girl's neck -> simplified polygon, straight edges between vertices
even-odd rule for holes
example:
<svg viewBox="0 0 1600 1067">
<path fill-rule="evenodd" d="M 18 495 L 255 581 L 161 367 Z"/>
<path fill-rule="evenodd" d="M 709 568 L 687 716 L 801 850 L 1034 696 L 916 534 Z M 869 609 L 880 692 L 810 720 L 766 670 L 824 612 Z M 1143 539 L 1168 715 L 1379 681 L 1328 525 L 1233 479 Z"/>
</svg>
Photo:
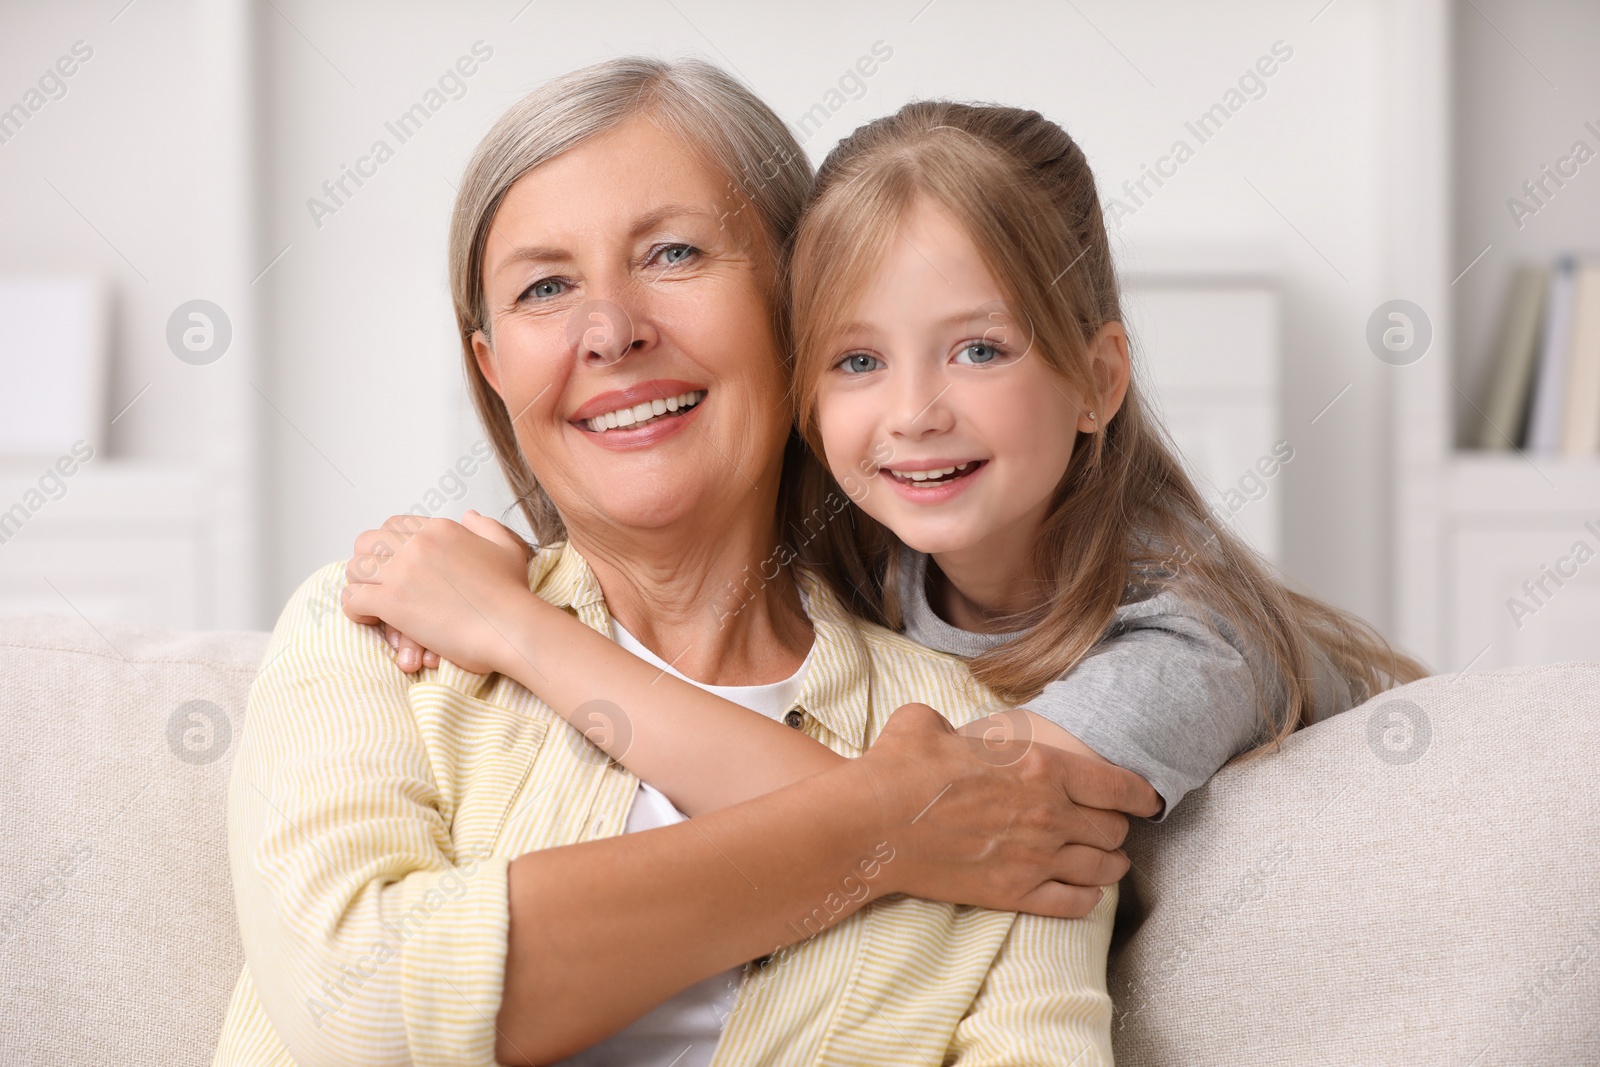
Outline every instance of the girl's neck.
<svg viewBox="0 0 1600 1067">
<path fill-rule="evenodd" d="M 1015 617 L 1035 609 L 1040 603 L 1037 583 L 1030 568 L 1027 573 L 1021 573 L 1009 562 L 997 567 L 964 567 L 941 556 L 931 557 L 927 578 L 927 593 L 931 607 L 945 621 L 961 629 L 982 633 L 1007 632 L 1016 629 Z"/>
<path fill-rule="evenodd" d="M 788 565 L 788 553 L 778 549 L 774 502 L 768 502 L 760 522 L 729 516 L 709 527 L 703 522 L 646 531 L 609 529 L 569 530 L 571 545 L 584 556 L 598 580 L 610 614 L 638 640 L 685 676 L 712 685 L 751 685 L 779 681 L 793 674 L 805 659 L 813 634 Z"/>
<path fill-rule="evenodd" d="M 1034 566 L 1034 547 L 1039 533 L 1038 522 L 1023 522 L 961 550 L 931 554 L 928 571 L 927 592 L 931 608 L 950 625 L 974 632 L 1005 632 L 1016 629 L 1015 618 L 1039 607 L 1043 599 Z"/>
</svg>

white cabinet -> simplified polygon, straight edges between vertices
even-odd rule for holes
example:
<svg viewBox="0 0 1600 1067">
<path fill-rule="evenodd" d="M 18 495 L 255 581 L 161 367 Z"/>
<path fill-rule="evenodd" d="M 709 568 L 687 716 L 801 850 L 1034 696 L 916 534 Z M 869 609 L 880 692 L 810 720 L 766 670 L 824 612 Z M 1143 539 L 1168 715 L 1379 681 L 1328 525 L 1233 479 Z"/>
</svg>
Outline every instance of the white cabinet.
<svg viewBox="0 0 1600 1067">
<path fill-rule="evenodd" d="M 1127 275 L 1124 287 L 1124 313 L 1132 340 L 1134 365 L 1146 398 L 1182 454 L 1189 472 L 1220 518 L 1230 521 L 1235 531 L 1271 561 L 1279 561 L 1281 513 L 1280 382 L 1280 306 L 1278 292 L 1264 281 L 1203 274 L 1134 274 Z"/>
<path fill-rule="evenodd" d="M 1595 658 L 1600 635 L 1600 536 L 1583 526 L 1584 517 L 1574 514 L 1566 522 L 1553 517 L 1542 521 L 1477 520 L 1465 522 L 1456 532 L 1448 555 L 1454 578 L 1450 586 L 1457 601 L 1451 636 L 1455 663 L 1486 669 Z"/>
<path fill-rule="evenodd" d="M 218 561 L 213 525 L 205 501 L 204 477 L 198 472 L 149 464 L 96 459 L 78 467 L 69 477 L 47 477 L 45 461 L 9 461 L 0 471 L 0 615 L 48 614 L 144 622 L 184 629 L 203 629 L 217 626 L 211 603 Z"/>
</svg>

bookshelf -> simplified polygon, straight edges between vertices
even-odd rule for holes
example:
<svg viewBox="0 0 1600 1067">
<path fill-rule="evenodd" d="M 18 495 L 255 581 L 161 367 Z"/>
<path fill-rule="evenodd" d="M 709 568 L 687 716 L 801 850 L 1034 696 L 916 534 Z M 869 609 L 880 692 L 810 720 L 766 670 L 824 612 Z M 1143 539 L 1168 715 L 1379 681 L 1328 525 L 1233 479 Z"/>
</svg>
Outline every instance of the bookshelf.
<svg viewBox="0 0 1600 1067">
<path fill-rule="evenodd" d="M 1505 202 L 1581 137 L 1600 147 L 1584 126 L 1585 105 L 1600 101 L 1600 76 L 1574 49 L 1600 34 L 1600 8 L 1544 0 L 1514 5 L 1462 0 L 1409 0 L 1396 6 L 1390 77 L 1396 92 L 1388 147 L 1394 166 L 1389 202 L 1394 205 L 1386 253 L 1392 295 L 1412 300 L 1430 313 L 1434 345 L 1422 360 L 1392 369 L 1396 638 L 1436 670 L 1483 669 L 1574 659 L 1600 659 L 1600 455 L 1547 455 L 1478 449 L 1476 443 L 1506 294 L 1518 266 L 1550 266 L 1560 255 L 1579 255 L 1600 243 L 1600 163 L 1586 165 L 1532 218 L 1514 219 Z"/>
</svg>

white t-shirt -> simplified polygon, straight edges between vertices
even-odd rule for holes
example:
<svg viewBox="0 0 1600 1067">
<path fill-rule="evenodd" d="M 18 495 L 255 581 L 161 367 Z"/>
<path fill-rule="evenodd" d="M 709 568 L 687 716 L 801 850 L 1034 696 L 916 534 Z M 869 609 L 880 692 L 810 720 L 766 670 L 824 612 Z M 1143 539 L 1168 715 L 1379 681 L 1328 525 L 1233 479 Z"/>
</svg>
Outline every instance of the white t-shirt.
<svg viewBox="0 0 1600 1067">
<path fill-rule="evenodd" d="M 735 1000 L 743 968 L 734 968 L 689 987 L 602 1042 L 559 1062 L 558 1067 L 708 1067 Z M 810 660 L 810 653 L 794 675 L 777 683 L 749 686 L 714 686 L 688 679 L 658 657 L 612 619 L 612 637 L 619 645 L 651 664 L 709 692 L 775 720 L 781 720 L 794 705 Z M 641 782 L 622 832 L 630 833 L 685 821 L 687 817 L 654 787 Z"/>
</svg>

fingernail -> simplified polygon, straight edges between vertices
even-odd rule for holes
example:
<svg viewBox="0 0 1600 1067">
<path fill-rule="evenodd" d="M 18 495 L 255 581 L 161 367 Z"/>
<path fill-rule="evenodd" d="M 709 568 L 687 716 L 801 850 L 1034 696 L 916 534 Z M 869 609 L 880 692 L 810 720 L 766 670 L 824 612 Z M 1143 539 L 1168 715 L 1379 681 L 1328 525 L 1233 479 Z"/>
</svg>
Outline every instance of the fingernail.
<svg viewBox="0 0 1600 1067">
<path fill-rule="evenodd" d="M 415 666 L 415 662 L 416 654 L 414 650 L 407 648 L 401 652 L 399 657 L 401 665 L 404 669 L 409 670 Z"/>
<path fill-rule="evenodd" d="M 398 650 L 400 643 L 399 633 L 391 631 L 388 636 L 388 642 L 392 648 Z"/>
</svg>

